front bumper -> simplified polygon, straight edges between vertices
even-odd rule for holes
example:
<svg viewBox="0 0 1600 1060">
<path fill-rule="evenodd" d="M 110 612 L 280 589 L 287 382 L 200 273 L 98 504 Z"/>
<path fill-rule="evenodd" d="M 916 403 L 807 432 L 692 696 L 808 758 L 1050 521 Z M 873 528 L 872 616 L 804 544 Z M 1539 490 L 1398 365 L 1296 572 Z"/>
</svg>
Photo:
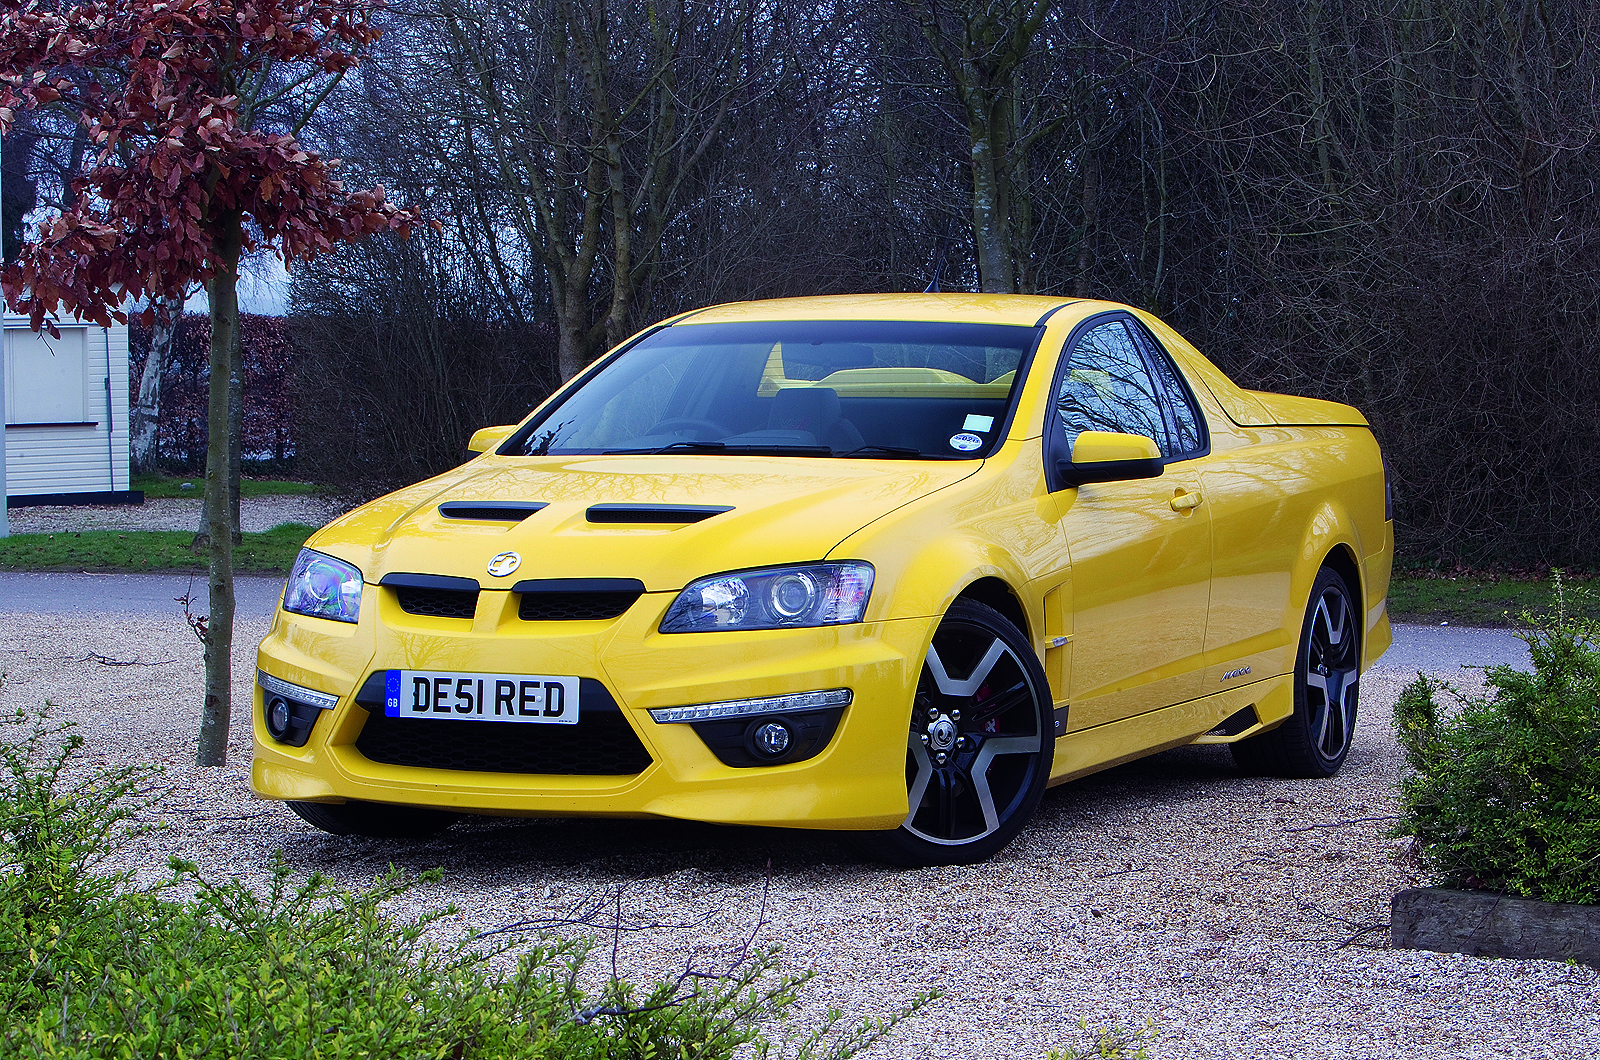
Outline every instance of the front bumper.
<svg viewBox="0 0 1600 1060">
<path fill-rule="evenodd" d="M 394 591 L 367 584 L 358 626 L 279 612 L 257 655 L 261 672 L 340 699 L 319 718 L 302 748 L 276 742 L 265 728 L 261 687 L 255 686 L 253 788 L 263 798 L 332 803 L 349 799 L 506 815 L 551 816 L 655 816 L 725 823 L 835 829 L 896 828 L 906 816 L 905 743 L 913 694 L 935 619 L 912 619 L 811 629 L 662 635 L 656 629 L 674 593 L 644 594 L 616 620 L 533 622 L 518 619 L 516 593 L 484 589 L 472 619 L 422 617 L 401 610 Z M 603 683 L 653 761 L 631 776 L 525 774 L 401 766 L 371 761 L 355 745 L 369 714 L 354 698 L 371 672 L 390 668 L 578 676 Z M 829 689 L 849 688 L 854 695 L 826 749 L 803 762 L 741 769 L 723 764 L 688 724 L 657 724 L 648 709 Z M 500 725 L 463 721 L 448 724 L 482 727 L 484 740 L 494 740 Z"/>
</svg>

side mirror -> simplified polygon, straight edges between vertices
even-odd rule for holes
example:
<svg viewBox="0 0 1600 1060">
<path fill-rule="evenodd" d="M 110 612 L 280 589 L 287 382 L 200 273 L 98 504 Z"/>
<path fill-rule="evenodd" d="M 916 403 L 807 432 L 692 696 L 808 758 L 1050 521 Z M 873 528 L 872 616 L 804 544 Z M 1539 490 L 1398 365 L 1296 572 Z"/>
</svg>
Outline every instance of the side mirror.
<svg viewBox="0 0 1600 1060">
<path fill-rule="evenodd" d="M 471 437 L 467 445 L 468 452 L 481 453 L 497 445 L 516 430 L 516 424 L 485 427 L 478 429 Z"/>
<path fill-rule="evenodd" d="M 1159 449 L 1154 441 L 1143 436 L 1111 432 L 1083 431 L 1074 440 L 1070 459 L 1059 460 L 1055 467 L 1063 487 L 1094 483 L 1158 477 L 1163 473 L 1164 466 Z"/>
</svg>

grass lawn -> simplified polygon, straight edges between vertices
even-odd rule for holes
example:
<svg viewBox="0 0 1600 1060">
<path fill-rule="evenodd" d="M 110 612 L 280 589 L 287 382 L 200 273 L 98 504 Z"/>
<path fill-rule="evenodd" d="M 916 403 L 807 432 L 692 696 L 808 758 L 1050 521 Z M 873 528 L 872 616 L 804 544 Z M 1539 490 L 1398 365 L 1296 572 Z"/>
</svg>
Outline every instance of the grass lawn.
<svg viewBox="0 0 1600 1060">
<path fill-rule="evenodd" d="M 1395 621 L 1431 624 L 1513 627 L 1522 625 L 1518 617 L 1525 611 L 1543 615 L 1554 609 L 1553 579 L 1503 575 L 1493 572 L 1470 570 L 1446 573 L 1396 572 L 1389 590 L 1389 613 Z M 1564 578 L 1565 605 L 1569 612 L 1600 619 L 1600 592 L 1591 574 L 1577 573 Z"/>
<path fill-rule="evenodd" d="M 164 475 L 141 475 L 133 477 L 130 489 L 142 491 L 147 499 L 186 497 L 200 499 L 204 491 L 204 476 L 176 477 Z M 315 483 L 286 480 L 241 478 L 240 490 L 242 497 L 315 494 L 320 489 Z M 193 485 L 191 490 L 182 489 L 184 482 Z"/>
<path fill-rule="evenodd" d="M 100 530 L 94 531 L 22 534 L 0 539 L 0 571 L 109 571 L 204 570 L 208 564 L 205 551 L 192 551 L 193 531 L 128 531 Z M 249 573 L 288 573 L 301 545 L 317 528 L 303 524 L 285 524 L 264 532 L 246 532 L 234 551 L 236 570 Z"/>
</svg>

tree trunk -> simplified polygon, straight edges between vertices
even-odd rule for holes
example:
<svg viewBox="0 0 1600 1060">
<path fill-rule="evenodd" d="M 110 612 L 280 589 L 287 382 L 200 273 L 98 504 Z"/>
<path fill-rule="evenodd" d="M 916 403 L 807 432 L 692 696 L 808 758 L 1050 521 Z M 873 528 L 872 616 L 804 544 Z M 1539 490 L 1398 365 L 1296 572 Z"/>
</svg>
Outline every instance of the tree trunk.
<svg viewBox="0 0 1600 1060">
<path fill-rule="evenodd" d="M 1092 286 L 1090 274 L 1095 262 L 1094 246 L 1097 229 L 1101 171 L 1094 130 L 1090 127 L 1086 132 L 1081 164 L 1083 183 L 1081 198 L 1082 224 L 1077 260 L 1077 274 L 1074 294 L 1081 298 L 1089 296 Z"/>
<path fill-rule="evenodd" d="M 974 120 L 970 127 L 973 182 L 973 224 L 974 240 L 978 250 L 980 290 L 986 293 L 1016 293 L 1015 277 L 1011 259 L 1011 243 L 1009 226 L 996 169 L 992 122 Z"/>
<path fill-rule="evenodd" d="M 236 214 L 224 219 L 216 247 L 217 273 L 209 284 L 211 328 L 205 511 L 209 543 L 209 612 L 204 644 L 205 693 L 197 756 L 199 767 L 226 765 L 231 708 L 231 654 L 235 605 L 232 563 L 234 543 L 230 518 L 229 466 L 232 404 L 230 399 L 237 346 L 237 266 L 242 240 L 241 218 Z"/>
<path fill-rule="evenodd" d="M 164 322 L 158 313 L 153 329 L 149 353 L 143 369 L 135 403 L 130 411 L 130 463 L 133 474 L 151 474 L 157 471 L 157 444 L 163 375 L 184 304 L 178 299 L 160 299 L 157 304 L 158 310 L 165 310 L 169 317 Z"/>
<path fill-rule="evenodd" d="M 562 382 L 569 380 L 586 366 L 589 359 L 586 352 L 584 338 L 585 330 L 586 304 L 583 300 L 567 298 L 556 305 L 558 341 L 558 364 Z"/>
<path fill-rule="evenodd" d="M 240 505 L 242 458 L 242 335 L 237 323 L 237 308 L 235 303 L 235 326 L 233 332 L 229 394 L 228 477 L 229 517 L 232 541 L 235 545 L 242 544 L 242 533 Z"/>
</svg>

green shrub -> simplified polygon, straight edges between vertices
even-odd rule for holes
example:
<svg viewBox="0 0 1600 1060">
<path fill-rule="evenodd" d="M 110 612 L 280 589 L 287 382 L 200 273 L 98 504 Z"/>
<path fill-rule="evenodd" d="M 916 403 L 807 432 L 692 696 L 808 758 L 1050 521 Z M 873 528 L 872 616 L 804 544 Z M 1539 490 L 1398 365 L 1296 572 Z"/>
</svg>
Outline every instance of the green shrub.
<svg viewBox="0 0 1600 1060">
<path fill-rule="evenodd" d="M 1501 665 L 1487 670 L 1488 695 L 1471 697 L 1421 676 L 1404 690 L 1395 708 L 1395 731 L 1416 774 L 1402 782 L 1403 815 L 1396 834 L 1414 836 L 1421 859 L 1443 884 L 1553 901 L 1600 904 L 1600 624 L 1568 613 L 1558 576 L 1556 609 L 1548 618 L 1528 619 L 1534 628 L 1520 635 L 1529 645 L 1534 669 L 1532 674 Z M 1438 693 L 1449 691 L 1459 706 L 1452 714 L 1441 710 Z"/>
<path fill-rule="evenodd" d="M 1156 1040 L 1155 1021 L 1147 1019 L 1142 1028 L 1126 1029 L 1115 1023 L 1091 1030 L 1087 1018 L 1080 1018 L 1079 1025 L 1089 1042 L 1086 1051 L 1070 1047 L 1063 1049 L 1052 1048 L 1048 1052 L 1045 1060 L 1150 1060 L 1149 1046 Z"/>
<path fill-rule="evenodd" d="M 392 871 L 364 890 L 346 891 L 317 874 L 297 884 L 280 858 L 262 893 L 238 881 L 211 883 L 191 864 L 173 861 L 169 878 L 152 888 L 95 868 L 130 832 L 148 770 L 90 771 L 83 780 L 66 781 L 80 737 L 36 722 L 31 735 L 13 736 L 29 718 L 17 715 L 0 743 L 0 1034 L 0 1055 L 48 1058 L 347 1058 L 691 1060 L 781 1054 L 818 1058 L 846 1058 L 880 1038 L 927 997 L 883 1020 L 843 1027 L 836 1012 L 807 1035 L 776 1047 L 764 1034 L 788 1017 L 811 973 L 791 975 L 778 970 L 776 949 L 750 948 L 722 965 L 639 990 L 615 976 L 590 976 L 583 969 L 592 944 L 549 937 L 491 947 L 437 942 L 436 922 L 456 912 L 447 906 L 408 920 L 387 916 L 384 905 L 418 881 Z"/>
</svg>

